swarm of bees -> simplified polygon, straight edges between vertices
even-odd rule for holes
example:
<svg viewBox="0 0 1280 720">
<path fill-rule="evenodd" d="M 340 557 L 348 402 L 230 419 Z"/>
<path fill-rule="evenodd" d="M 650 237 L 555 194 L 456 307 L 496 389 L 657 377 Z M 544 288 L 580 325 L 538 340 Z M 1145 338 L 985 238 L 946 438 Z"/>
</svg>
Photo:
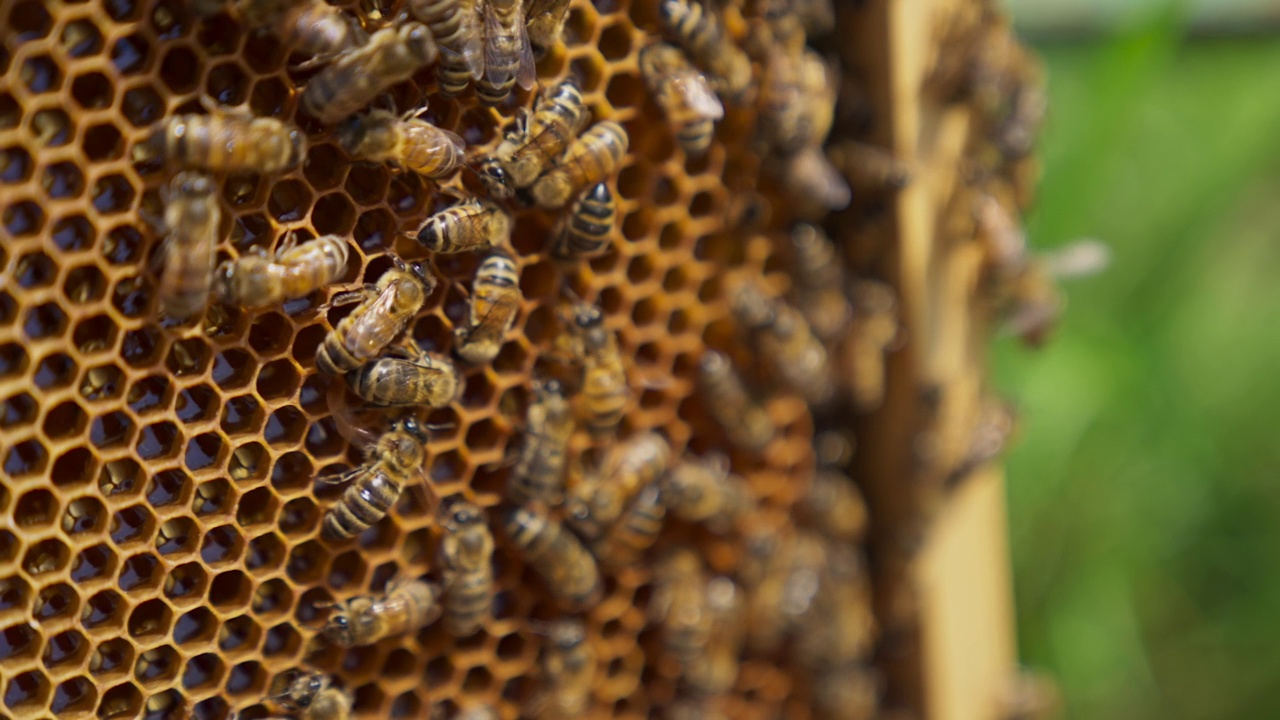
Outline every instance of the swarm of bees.
<svg viewBox="0 0 1280 720">
<path fill-rule="evenodd" d="M 785 658 L 809 679 L 816 718 L 870 718 L 881 684 L 870 662 L 876 636 L 866 564 L 860 554 L 869 514 L 849 471 L 853 444 L 830 431 L 816 440 L 818 465 L 795 471 L 795 514 L 777 523 L 776 504 L 750 481 L 788 432 L 769 403 L 784 395 L 819 413 L 870 412 L 884 402 L 887 357 L 903 339 L 893 287 L 847 267 L 849 254 L 829 237 L 823 223 L 863 194 L 882 197 L 908 185 L 911 168 L 877 145 L 833 135 L 844 85 L 836 64 L 808 41 L 834 29 L 835 10 L 829 0 L 713 2 L 654 0 L 652 34 L 637 51 L 638 80 L 684 160 L 714 154 L 719 123 L 759 117 L 753 142 L 788 205 L 734 220 L 744 239 L 776 234 L 790 263 L 790 285 L 729 272 L 723 279 L 724 318 L 734 341 L 699 351 L 688 378 L 651 380 L 652 389 L 684 382 L 719 435 L 695 444 L 665 428 L 631 426 L 627 416 L 648 386 L 600 293 L 574 290 L 590 284 L 577 268 L 610 253 L 620 241 L 618 176 L 632 144 L 627 125 L 601 117 L 573 75 L 540 83 L 535 61 L 554 52 L 569 15 L 570 0 L 407 0 L 400 16 L 350 13 L 318 0 L 195 0 L 200 15 L 225 12 L 277 36 L 289 49 L 311 57 L 296 68 L 313 72 L 299 96 L 302 126 L 204 100 L 206 113 L 165 117 L 133 155 L 172 170 L 158 224 L 166 232 L 157 282 L 160 312 L 176 325 L 199 321 L 213 303 L 248 313 L 272 309 L 314 294 L 338 291 L 306 310 L 330 313 L 330 329 L 315 349 L 314 368 L 330 387 L 329 404 L 362 454 L 355 466 L 316 477 L 317 486 L 343 486 L 320 520 L 320 536 L 334 546 L 364 541 L 411 494 L 429 508 L 435 550 L 426 573 L 389 579 L 381 592 L 313 604 L 326 617 L 315 636 L 337 648 L 358 648 L 393 638 L 440 632 L 462 643 L 485 631 L 510 605 L 499 594 L 495 557 L 510 555 L 524 565 L 547 601 L 527 627 L 540 643 L 540 687 L 523 701 L 522 716 L 556 719 L 590 714 L 602 652 L 583 625 L 618 573 L 645 572 L 653 585 L 645 620 L 657 630 L 651 665 L 675 689 L 669 717 L 730 717 L 723 704 L 750 658 Z M 237 174 L 282 175 L 304 168 L 317 131 L 355 162 L 381 164 L 435 186 L 438 205 L 402 230 L 381 274 L 357 285 L 348 271 L 353 239 L 336 234 L 301 240 L 291 231 L 276 248 L 249 246 L 219 263 L 224 228 L 217 178 Z M 505 418 L 512 434 L 499 506 L 486 505 L 471 492 L 442 499 L 426 472 L 435 428 L 424 416 L 452 405 L 501 358 L 518 323 L 553 303 L 554 348 L 540 351 L 520 408 Z M 981 196 L 974 206 L 1012 327 L 1026 337 L 1058 306 L 1032 279 L 1059 271 L 1054 260 L 1029 257 L 1012 220 Z M 394 86 L 431 76 L 433 98 L 473 94 L 495 121 L 495 142 L 483 150 L 428 120 L 431 105 L 394 110 Z M 273 711 L 306 720 L 343 720 L 353 716 L 353 695 L 334 677 L 300 668 L 280 693 L 263 698 Z M 562 302 L 527 296 L 525 268 L 551 258 Z M 998 125 L 1005 146 L 1016 147 L 1035 108 L 1030 91 Z M 425 344 L 412 328 L 440 302 L 453 327 L 443 345 Z M 738 559 L 704 557 L 669 538 L 713 538 Z M 498 708 L 471 705 L 456 717 L 506 717 Z M 470 283 L 456 281 L 458 266 L 475 260 Z M 441 296 L 463 298 L 460 313 Z"/>
</svg>

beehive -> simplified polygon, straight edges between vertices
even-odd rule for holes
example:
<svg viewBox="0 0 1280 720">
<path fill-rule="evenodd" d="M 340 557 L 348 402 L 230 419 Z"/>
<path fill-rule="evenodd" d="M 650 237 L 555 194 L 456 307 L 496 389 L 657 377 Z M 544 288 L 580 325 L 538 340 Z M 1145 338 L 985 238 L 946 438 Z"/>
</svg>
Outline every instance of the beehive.
<svg viewBox="0 0 1280 720">
<path fill-rule="evenodd" d="M 382 590 L 390 579 L 432 572 L 437 537 L 430 509 L 414 492 L 358 543 L 334 544 L 320 538 L 319 519 L 341 489 L 315 486 L 316 477 L 360 461 L 330 412 L 327 382 L 313 371 L 316 347 L 344 311 L 322 311 L 328 292 L 255 314 L 215 306 L 197 329 L 157 321 L 153 264 L 160 235 L 141 218 L 159 213 L 163 171 L 134 163 L 129 151 L 167 114 L 200 111 L 199 96 L 299 122 L 312 141 L 306 165 L 284 176 L 222 178 L 222 203 L 230 217 L 220 257 L 277 244 L 287 233 L 348 235 L 355 251 L 339 289 L 377 278 L 391 263 L 386 251 L 421 259 L 423 250 L 403 237 L 443 202 L 434 183 L 347 159 L 324 127 L 295 112 L 305 72 L 273 36 L 252 32 L 227 12 L 198 20 L 182 0 L 0 1 L 0 207 L 4 231 L 0 279 L 0 515 L 0 666 L 5 712 L 12 717 L 221 717 L 254 706 L 300 666 L 332 673 L 353 693 L 359 717 L 414 717 L 488 701 L 510 718 L 537 692 L 536 662 L 543 639 L 534 621 L 558 614 L 516 554 L 499 542 L 497 615 L 474 637 L 457 642 L 438 628 L 342 652 L 317 640 L 318 603 Z M 724 444 L 694 386 L 697 359 L 709 345 L 751 362 L 729 319 L 725 288 L 737 277 L 762 277 L 775 292 L 787 291 L 786 209 L 752 142 L 756 118 L 748 111 L 731 111 L 706 157 L 686 160 L 638 76 L 636 53 L 657 29 L 656 1 L 574 0 L 564 42 L 538 65 L 541 84 L 573 74 L 597 118 L 621 121 L 631 134 L 631 150 L 616 179 L 621 215 L 609 253 L 588 263 L 558 264 L 545 252 L 554 214 L 520 210 L 515 237 L 525 298 L 515 330 L 492 366 L 469 368 L 461 400 L 428 416 L 437 426 L 424 473 L 440 497 L 462 495 L 490 508 L 498 504 L 531 378 L 558 331 L 562 286 L 602 305 L 628 359 L 633 392 L 622 433 L 661 428 L 677 449 L 708 450 Z M 645 611 L 652 578 L 642 566 L 608 575 L 606 599 L 585 616 L 601 666 L 594 694 L 596 713 L 645 718 L 671 701 L 676 677 L 650 660 L 654 642 Z M 814 417 L 803 401 L 756 376 L 780 433 L 763 454 L 733 456 L 762 502 L 758 523 L 782 528 L 813 464 Z M 749 658 L 722 709 L 732 717 L 808 717 L 808 686 L 777 658 Z M 886 102 L 885 3 L 841 4 L 841 31 L 867 42 L 844 54 L 845 71 Z M 411 333 L 426 348 L 447 352 L 475 267 L 474 256 L 434 259 L 442 281 Z M 864 231 L 883 226 L 884 204 L 860 201 L 837 220 L 853 265 L 896 281 L 892 237 Z M 497 110 L 435 96 L 425 117 L 482 150 L 530 95 L 519 93 Z M 663 535 L 662 547 L 695 542 L 714 571 L 732 572 L 739 549 L 730 542 L 678 529 Z M 758 191 L 774 209 L 764 230 L 743 234 L 725 223 L 738 195 Z M 389 94 L 399 110 L 420 106 L 435 86 L 426 69 Z M 394 17 L 400 8 L 348 3 L 359 17 Z M 448 184 L 474 186 L 464 172 Z"/>
</svg>

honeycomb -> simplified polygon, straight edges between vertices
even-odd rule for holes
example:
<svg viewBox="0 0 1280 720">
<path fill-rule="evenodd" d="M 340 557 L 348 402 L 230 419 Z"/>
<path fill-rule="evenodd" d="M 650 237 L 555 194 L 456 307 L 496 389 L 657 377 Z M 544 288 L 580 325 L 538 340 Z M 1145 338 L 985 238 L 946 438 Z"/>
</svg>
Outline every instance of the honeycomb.
<svg viewBox="0 0 1280 720">
<path fill-rule="evenodd" d="M 495 613 L 479 634 L 457 640 L 438 626 L 344 651 L 317 637 L 327 602 L 383 591 L 391 580 L 434 573 L 439 534 L 431 506 L 413 491 L 381 522 L 349 544 L 322 539 L 319 520 L 343 490 L 314 481 L 362 461 L 313 361 L 321 340 L 349 309 L 324 308 L 332 293 L 378 279 L 397 255 L 422 260 L 426 251 L 404 236 L 447 202 L 436 183 L 380 165 L 352 163 L 325 127 L 295 110 L 310 71 L 273 36 L 248 29 L 228 11 L 200 19 L 184 0 L 0 0 L 0 222 L 0 479 L 0 677 L 4 718 L 224 718 L 241 709 L 249 719 L 270 714 L 262 701 L 302 667 L 329 673 L 354 697 L 357 717 L 426 717 L 487 703 L 515 718 L 539 691 L 540 626 L 562 614 L 516 552 L 497 535 Z M 660 428 L 678 453 L 728 449 L 696 388 L 697 362 L 707 346 L 729 353 L 766 400 L 778 433 L 762 453 L 732 452 L 732 462 L 761 503 L 753 519 L 761 528 L 783 530 L 815 467 L 813 437 L 840 412 L 817 418 L 803 400 L 755 370 L 729 311 L 728 288 L 743 278 L 759 279 L 775 293 L 789 290 L 786 189 L 755 144 L 756 118 L 749 110 L 730 109 L 705 157 L 687 159 L 640 77 L 636 56 L 659 27 L 655 0 L 573 0 L 563 42 L 538 63 L 541 86 L 576 77 L 595 118 L 622 122 L 632 142 L 616 179 L 620 215 L 606 255 L 577 263 L 555 262 L 547 242 L 556 214 L 518 209 L 513 237 L 524 298 L 515 327 L 492 365 L 464 368 L 465 388 L 457 402 L 426 414 L 434 430 L 424 474 L 439 498 L 463 497 L 491 509 L 499 504 L 533 380 L 553 350 L 565 288 L 601 306 L 626 358 L 633 391 L 620 435 Z M 335 287 L 260 313 L 213 305 L 198 328 L 158 320 L 154 270 L 162 237 L 144 218 L 160 214 L 165 171 L 133 159 L 131 150 L 166 115 L 201 111 L 200 97 L 299 123 L 312 143 L 304 166 L 278 176 L 220 176 L 224 224 L 219 260 L 283 241 L 335 234 L 351 239 L 353 259 Z M 605 599 L 583 616 L 600 664 L 592 694 L 593 716 L 658 716 L 677 697 L 677 673 L 654 660 L 657 638 L 645 608 L 653 591 L 652 572 L 643 566 L 607 571 Z M 431 103 L 423 118 L 460 134 L 476 153 L 494 146 L 501 128 L 533 95 L 519 90 L 497 109 L 437 95 L 430 67 L 388 93 L 399 111 Z M 780 658 L 747 656 L 720 709 L 727 717 L 810 717 L 811 686 Z M 441 282 L 409 332 L 425 349 L 448 353 L 479 258 L 462 255 L 430 258 Z M 670 522 L 653 553 L 692 544 L 714 573 L 733 574 L 742 551 L 737 542 Z M 861 194 L 837 222 L 861 237 L 881 236 L 883 205 Z M 727 222 L 746 194 L 763 199 L 765 219 L 748 231 Z M 871 267 L 883 241 L 845 244 L 853 263 Z M 339 4 L 360 18 L 395 17 L 401 7 Z M 856 5 L 839 3 L 843 30 L 862 22 Z M 442 186 L 478 188 L 466 171 Z M 846 111 L 841 124 L 866 128 Z M 575 451 L 591 443 L 578 433 Z"/>
</svg>

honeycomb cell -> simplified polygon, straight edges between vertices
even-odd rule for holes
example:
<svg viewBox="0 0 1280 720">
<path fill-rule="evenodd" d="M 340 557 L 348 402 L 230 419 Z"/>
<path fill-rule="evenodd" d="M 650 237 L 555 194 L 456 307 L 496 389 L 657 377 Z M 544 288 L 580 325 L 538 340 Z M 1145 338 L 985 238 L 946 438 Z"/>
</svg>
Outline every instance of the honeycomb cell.
<svg viewBox="0 0 1280 720">
<path fill-rule="evenodd" d="M 215 413 L 217 409 L 217 395 L 213 388 L 204 384 L 179 390 L 174 403 L 174 409 L 178 419 L 184 423 L 191 424 L 210 419 Z"/>
<path fill-rule="evenodd" d="M 83 447 L 75 447 L 64 451 L 57 456 L 52 466 L 50 475 L 55 486 L 72 487 L 78 485 L 86 484 L 92 480 L 97 470 L 97 460 L 93 453 Z"/>
<path fill-rule="evenodd" d="M 163 580 L 163 575 L 160 561 L 156 556 L 149 553 L 144 553 L 127 558 L 122 564 L 118 577 L 118 586 L 127 593 L 142 592 L 152 590 L 160 586 Z"/>
<path fill-rule="evenodd" d="M 13 662 L 33 658 L 39 655 L 43 639 L 35 627 L 26 623 L 21 623 L 6 628 L 0 632 L 0 662 Z"/>
<path fill-rule="evenodd" d="M 112 174 L 98 179 L 94 184 L 91 196 L 91 202 L 95 210 L 102 215 L 109 215 L 122 213 L 131 210 L 137 193 L 124 175 Z"/>
<path fill-rule="evenodd" d="M 152 48 L 150 42 L 140 33 L 119 38 L 113 45 L 110 55 L 111 62 L 122 77 L 141 73 L 147 71 L 152 60 Z"/>
<path fill-rule="evenodd" d="M 252 355 L 243 350 L 231 348 L 216 355 L 213 362 L 212 379 L 222 390 L 232 390 L 245 386 L 253 376 L 255 365 Z"/>
<path fill-rule="evenodd" d="M 79 610 L 80 598 L 76 591 L 69 585 L 65 583 L 56 583 L 42 588 L 36 598 L 32 606 L 33 617 L 39 622 L 43 623 L 60 618 L 76 616 Z"/>
<path fill-rule="evenodd" d="M 65 332 L 68 322 L 67 313 L 55 303 L 44 303 L 29 310 L 24 318 L 23 327 L 24 334 L 31 340 L 37 340 L 59 336 Z M 75 367 L 70 358 L 64 355 L 59 355 L 57 360 L 47 361 L 57 364 L 52 370 L 48 369 L 43 365 L 37 372 L 37 383 L 41 382 L 41 373 L 56 372 L 61 367 Z"/>
<path fill-rule="evenodd" d="M 173 343 L 165 361 L 165 366 L 174 377 L 182 377 L 203 374 L 208 366 L 212 352 L 207 342 L 199 338 L 191 338 Z"/>
<path fill-rule="evenodd" d="M 150 687 L 162 686 L 175 678 L 182 664 L 181 658 L 177 650 L 168 645 L 148 650 L 139 655 L 134 665 L 134 679 L 145 688 Z"/>
<path fill-rule="evenodd" d="M 291 622 L 285 622 L 276 625 L 268 630 L 263 642 L 262 650 L 265 657 L 291 657 L 297 654 L 302 645 L 302 637 Z"/>
<path fill-rule="evenodd" d="M 238 561 L 244 554 L 244 538 L 233 526 L 221 526 L 206 532 L 201 544 L 200 555 L 202 560 L 211 568 Z"/>
<path fill-rule="evenodd" d="M 81 612 L 81 620 L 82 626 L 89 630 L 102 629 L 116 630 L 122 626 L 126 617 L 127 607 L 122 597 L 113 590 L 103 590 L 90 597 L 86 602 Z"/>
<path fill-rule="evenodd" d="M 27 91 L 33 95 L 56 92 L 60 89 L 63 79 L 63 74 L 55 60 L 51 57 L 42 55 L 26 59 L 20 70 L 20 78 Z"/>
<path fill-rule="evenodd" d="M 257 646 L 262 634 L 261 626 L 250 615 L 241 615 L 229 619 L 223 624 L 217 635 L 218 648 L 225 653 L 246 652 Z"/>
<path fill-rule="evenodd" d="M 10 710 L 20 713 L 34 713 L 47 705 L 51 689 L 51 684 L 48 678 L 39 670 L 32 670 L 15 675 L 7 680 L 5 687 L 4 703 Z"/>
<path fill-rule="evenodd" d="M 114 100 L 114 86 L 107 76 L 99 72 L 91 72 L 72 79 L 71 94 L 73 100 L 82 108 L 87 110 L 103 108 L 111 106 Z"/>
<path fill-rule="evenodd" d="M 216 609 L 226 612 L 242 608 L 248 604 L 253 591 L 253 585 L 249 578 L 242 572 L 238 570 L 230 570 L 217 575 L 210 584 L 207 596 L 208 602 Z"/>
<path fill-rule="evenodd" d="M 139 434 L 136 449 L 138 454 L 143 460 L 152 461 L 164 458 L 172 457 L 176 454 L 180 438 L 180 434 L 176 426 L 168 421 L 145 426 Z"/>
<path fill-rule="evenodd" d="M 288 537 L 295 537 L 309 534 L 317 525 L 319 520 L 319 510 L 311 499 L 303 497 L 292 500 L 285 504 L 281 512 L 278 527 Z"/>
<path fill-rule="evenodd" d="M 188 442 L 184 458 L 185 466 L 193 472 L 206 469 L 218 464 L 223 453 L 225 444 L 221 435 L 215 432 L 202 434 L 194 437 Z"/>
<path fill-rule="evenodd" d="M 4 228 L 14 238 L 31 236 L 40 233 L 43 228 L 46 218 L 43 211 L 38 204 L 29 200 L 23 200 L 10 203 L 6 206 L 0 219 Z"/>
<path fill-rule="evenodd" d="M 169 633 L 172 622 L 172 611 L 166 603 L 158 599 L 152 599 L 137 605 L 129 615 L 127 625 L 127 631 L 130 637 L 142 641 L 161 638 Z"/>
<path fill-rule="evenodd" d="M 98 449 L 107 449 L 128 445 L 133 438 L 136 428 L 132 419 L 125 413 L 121 411 L 115 411 L 95 418 L 90 429 L 90 440 Z"/>
<path fill-rule="evenodd" d="M 185 602 L 194 601 L 203 595 L 209 584 L 209 577 L 207 571 L 197 563 L 186 563 L 175 568 L 166 576 L 164 588 L 164 595 L 174 601 Z"/>
<path fill-rule="evenodd" d="M 42 2 L 20 2 L 13 5 L 8 16 L 8 30 L 13 41 L 17 43 L 25 43 L 45 37 L 50 33 L 54 21 Z"/>
<path fill-rule="evenodd" d="M 142 85 L 128 90 L 124 93 L 122 101 L 122 111 L 126 119 L 134 126 L 140 128 L 147 127 L 161 119 L 164 105 L 160 95 L 151 85 Z"/>
<path fill-rule="evenodd" d="M 0 577 L 0 618 L 6 618 L 26 611 L 32 591 L 31 586 L 25 579 L 15 576 Z M 16 538 L 11 533 L 5 540 L 16 546 Z M 15 551 L 11 549 L 9 553 L 10 555 Z"/>
<path fill-rule="evenodd" d="M 215 615 L 206 608 L 198 607 L 180 616 L 175 623 L 172 634 L 173 639 L 178 645 L 191 644 L 202 644 L 211 640 L 217 633 L 219 623 Z"/>
<path fill-rule="evenodd" d="M 114 577 L 118 558 L 114 551 L 106 544 L 97 544 L 80 551 L 73 562 L 70 573 L 70 579 L 78 584 L 83 585 L 109 578 Z"/>
<path fill-rule="evenodd" d="M 58 502 L 53 493 L 45 489 L 34 489 L 20 496 L 13 512 L 13 521 L 19 528 L 37 528 L 51 524 L 59 514 L 59 507 Z"/>
<path fill-rule="evenodd" d="M 58 684 L 54 689 L 50 710 L 60 716 L 64 714 L 86 713 L 92 711 L 98 700 L 96 685 L 87 677 L 75 677 Z"/>
<path fill-rule="evenodd" d="M 87 57 L 99 53 L 104 46 L 102 33 L 90 20 L 76 20 L 66 24 L 61 34 L 61 44 L 66 54 L 73 58 Z"/>
<path fill-rule="evenodd" d="M 70 269 L 63 284 L 63 294 L 72 304 L 83 304 L 93 302 L 101 299 L 105 294 L 107 282 L 102 272 L 96 266 L 87 265 Z"/>
<path fill-rule="evenodd" d="M 110 538 L 117 547 L 124 548 L 136 543 L 150 541 L 154 527 L 154 517 L 150 510 L 144 505 L 134 505 L 116 512 L 112 517 L 110 528 Z"/>
<path fill-rule="evenodd" d="M 88 248 L 93 244 L 96 234 L 91 223 L 82 215 L 73 215 L 56 220 L 52 228 L 52 239 L 57 248 L 64 253 L 70 253 Z M 109 255 L 104 247 L 104 254 Z"/>
<path fill-rule="evenodd" d="M 78 666 L 90 652 L 90 645 L 85 636 L 76 630 L 68 630 L 49 638 L 45 645 L 41 657 L 41 661 L 45 668 L 51 670 L 67 665 Z"/>
<path fill-rule="evenodd" d="M 25 183 L 32 177 L 33 171 L 31 155 L 23 147 L 14 146 L 0 150 L 0 183 L 15 185 Z"/>
<path fill-rule="evenodd" d="M 136 717 L 141 711 L 143 707 L 143 696 L 140 690 L 131 683 L 125 683 L 111 688 L 104 692 L 98 706 L 97 712 L 98 718 L 115 718 Z"/>
<path fill-rule="evenodd" d="M 162 508 L 168 506 L 185 504 L 192 495 L 193 484 L 190 476 L 178 469 L 171 469 L 156 473 L 150 480 L 146 489 L 146 501 L 152 508 Z"/>
<path fill-rule="evenodd" d="M 43 473 L 48 462 L 48 453 L 42 444 L 35 440 L 28 440 L 13 445 L 6 453 L 4 457 L 3 468 L 5 474 L 11 478 L 18 478 Z"/>
</svg>

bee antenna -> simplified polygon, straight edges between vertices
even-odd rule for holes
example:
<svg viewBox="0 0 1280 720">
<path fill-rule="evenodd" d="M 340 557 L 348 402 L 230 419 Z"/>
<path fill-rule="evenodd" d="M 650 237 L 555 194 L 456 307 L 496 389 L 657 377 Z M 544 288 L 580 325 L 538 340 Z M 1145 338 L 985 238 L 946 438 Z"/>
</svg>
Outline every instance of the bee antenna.
<svg viewBox="0 0 1280 720">
<path fill-rule="evenodd" d="M 568 284 L 563 284 L 561 290 L 561 294 L 563 295 L 573 302 L 579 304 L 586 304 L 584 299 L 573 290 Z"/>
</svg>

